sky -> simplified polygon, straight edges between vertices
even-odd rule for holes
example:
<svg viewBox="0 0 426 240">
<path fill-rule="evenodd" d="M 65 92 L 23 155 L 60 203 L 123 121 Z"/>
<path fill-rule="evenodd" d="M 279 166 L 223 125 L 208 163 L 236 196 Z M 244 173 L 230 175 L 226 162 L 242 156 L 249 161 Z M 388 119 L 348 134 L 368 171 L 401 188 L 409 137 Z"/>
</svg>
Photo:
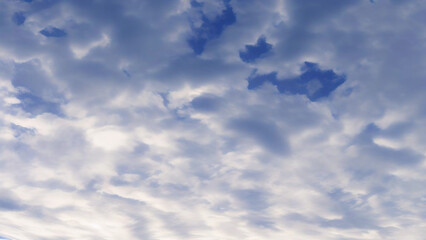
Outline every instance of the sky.
<svg viewBox="0 0 426 240">
<path fill-rule="evenodd" d="M 426 1 L 408 0 L 130 0 L 0 0 L 0 239 L 15 240 L 117 240 L 242 240 L 381 240 L 423 240 L 426 235 L 426 53 Z"/>
</svg>

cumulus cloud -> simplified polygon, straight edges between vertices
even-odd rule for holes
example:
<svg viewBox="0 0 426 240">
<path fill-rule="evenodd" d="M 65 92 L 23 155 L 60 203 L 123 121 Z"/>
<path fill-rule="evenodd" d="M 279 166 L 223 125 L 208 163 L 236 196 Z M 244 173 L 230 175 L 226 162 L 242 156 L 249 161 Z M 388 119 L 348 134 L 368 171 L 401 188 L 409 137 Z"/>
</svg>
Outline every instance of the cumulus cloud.
<svg viewBox="0 0 426 240">
<path fill-rule="evenodd" d="M 426 4 L 415 1 L 295 0 L 153 1 L 119 0 L 95 1 L 4 0 L 0 5 L 0 121 L 0 239 L 319 239 L 422 239 L 425 234 L 424 222 L 426 217 L 425 164 L 426 148 L 424 58 L 424 12 Z"/>
</svg>

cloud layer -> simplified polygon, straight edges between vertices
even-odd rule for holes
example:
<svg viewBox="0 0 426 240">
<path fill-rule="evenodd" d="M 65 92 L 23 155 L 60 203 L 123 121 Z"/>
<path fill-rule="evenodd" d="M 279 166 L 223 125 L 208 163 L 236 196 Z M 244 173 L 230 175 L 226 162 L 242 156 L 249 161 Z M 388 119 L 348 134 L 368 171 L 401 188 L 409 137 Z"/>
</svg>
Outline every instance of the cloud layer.
<svg viewBox="0 0 426 240">
<path fill-rule="evenodd" d="M 425 4 L 419 1 L 291 0 L 158 1 L 118 0 L 96 1 L 0 0 L 0 174 L 0 239 L 23 240 L 46 239 L 213 239 L 308 239 L 329 240 L 406 239 L 421 240 L 426 234 L 425 146 L 426 136 L 425 54 Z"/>
</svg>

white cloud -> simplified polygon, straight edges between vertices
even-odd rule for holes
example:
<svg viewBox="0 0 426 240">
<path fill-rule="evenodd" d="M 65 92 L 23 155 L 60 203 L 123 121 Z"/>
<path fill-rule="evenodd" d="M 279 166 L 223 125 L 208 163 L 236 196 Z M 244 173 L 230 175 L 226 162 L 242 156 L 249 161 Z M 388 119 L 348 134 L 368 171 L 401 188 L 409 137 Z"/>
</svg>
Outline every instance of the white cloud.
<svg viewBox="0 0 426 240">
<path fill-rule="evenodd" d="M 107 151 L 112 151 L 124 148 L 132 148 L 131 136 L 128 134 L 113 126 L 105 126 L 100 128 L 94 129 L 89 129 L 87 132 L 88 138 L 93 145 L 101 148 Z"/>
</svg>

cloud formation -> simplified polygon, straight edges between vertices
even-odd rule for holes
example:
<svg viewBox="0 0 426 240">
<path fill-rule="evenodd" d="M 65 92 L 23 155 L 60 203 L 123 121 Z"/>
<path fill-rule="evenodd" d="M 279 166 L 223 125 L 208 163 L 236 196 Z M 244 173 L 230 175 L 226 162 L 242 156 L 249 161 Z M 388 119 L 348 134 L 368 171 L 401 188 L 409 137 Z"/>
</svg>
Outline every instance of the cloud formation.
<svg viewBox="0 0 426 240">
<path fill-rule="evenodd" d="M 426 118 L 424 68 L 424 12 L 426 4 L 418 1 L 299 0 L 149 1 L 124 0 L 91 1 L 3 0 L 0 6 L 0 126 L 0 239 L 26 240 L 43 239 L 316 239 L 414 239 L 424 239 L 426 214 L 425 165 Z"/>
</svg>

